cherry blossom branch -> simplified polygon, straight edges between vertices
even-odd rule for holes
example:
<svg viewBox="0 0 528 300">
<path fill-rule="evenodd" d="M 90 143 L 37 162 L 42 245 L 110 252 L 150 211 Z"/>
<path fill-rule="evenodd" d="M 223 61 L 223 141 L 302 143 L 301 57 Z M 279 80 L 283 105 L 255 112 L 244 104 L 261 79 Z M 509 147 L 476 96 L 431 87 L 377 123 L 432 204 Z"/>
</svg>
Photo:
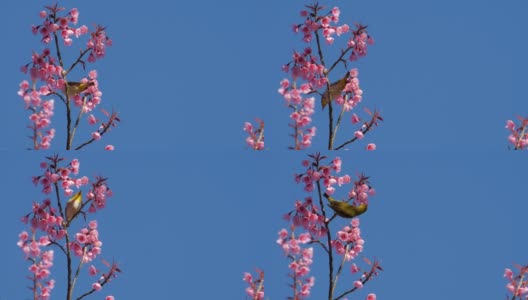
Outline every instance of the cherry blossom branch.
<svg viewBox="0 0 528 300">
<path fill-rule="evenodd" d="M 111 39 L 106 35 L 105 27 L 97 25 L 91 33 L 86 25 L 75 27 L 78 21 L 79 12 L 75 7 L 66 13 L 64 8 L 54 4 L 39 13 L 43 23 L 32 27 L 33 34 L 41 34 L 43 44 L 51 44 L 55 47 L 54 56 L 51 49 L 46 48 L 40 53 L 33 53 L 31 62 L 21 68 L 24 73 L 29 73 L 31 84 L 27 80 L 22 81 L 18 94 L 22 97 L 25 103 L 25 108 L 32 113 L 30 118 L 31 124 L 33 149 L 47 149 L 51 146 L 51 142 L 55 136 L 55 128 L 45 129 L 51 126 L 51 119 L 54 113 L 54 99 L 43 101 L 43 96 L 57 96 L 65 106 L 65 148 L 68 150 L 72 149 L 75 135 L 80 123 L 82 115 L 88 113 L 100 104 L 102 94 L 99 90 L 96 79 L 98 73 L 93 70 L 89 72 L 89 79 L 84 78 L 77 82 L 68 80 L 67 76 L 73 69 L 79 65 L 86 69 L 86 60 L 92 63 L 105 56 L 106 48 L 112 45 Z M 66 71 L 63 53 L 59 39 L 67 48 L 73 44 L 74 39 L 90 33 L 85 49 L 81 48 L 78 56 Z M 75 106 L 79 108 L 80 112 L 76 120 L 72 115 Z M 42 82 L 39 88 L 37 82 Z M 90 126 L 94 123 L 89 121 Z"/>
<path fill-rule="evenodd" d="M 249 296 L 254 300 L 260 300 L 264 299 L 264 271 L 261 270 L 257 268 L 257 272 L 259 276 L 259 277 L 254 280 L 253 281 L 253 276 L 249 273 L 245 272 L 243 280 L 249 284 L 249 287 L 246 288 L 246 292 L 248 296 Z"/>
<path fill-rule="evenodd" d="M 528 149 L 528 134 L 527 130 L 528 124 L 528 118 L 525 118 L 518 115 L 519 125 L 515 124 L 511 119 L 507 121 L 506 127 L 510 132 L 508 139 L 511 144 L 514 145 L 514 150 L 519 150 Z"/>
<path fill-rule="evenodd" d="M 104 286 L 109 283 L 112 279 L 117 277 L 117 273 L 121 272 L 121 271 L 116 263 L 111 263 L 113 264 L 109 267 L 109 271 L 101 276 L 101 278 L 98 282 L 93 285 L 92 289 L 87 292 L 76 298 L 76 300 L 80 300 L 88 296 L 93 293 L 98 291 Z"/>
<path fill-rule="evenodd" d="M 371 119 L 368 123 L 364 123 L 364 124 L 360 130 L 362 134 L 360 135 L 358 134 L 353 138 L 347 141 L 335 148 L 335 150 L 338 150 L 351 143 L 359 139 L 363 138 L 363 135 L 370 131 L 373 126 L 378 126 L 378 121 L 383 121 L 383 120 L 379 113 L 375 111 L 372 115 Z"/>
<path fill-rule="evenodd" d="M 120 120 L 119 116 L 118 118 L 117 112 L 112 112 L 112 113 L 108 115 L 109 117 L 108 121 L 106 123 L 102 123 L 99 129 L 93 134 L 92 133 L 92 138 L 76 147 L 75 150 L 79 150 L 95 141 L 99 139 L 113 127 L 117 127 L 116 123 L 121 121 Z"/>
<path fill-rule="evenodd" d="M 83 59 L 82 59 L 84 56 L 85 55 L 91 51 L 91 50 L 92 49 L 88 48 L 83 51 L 82 49 L 77 59 L 75 60 L 67 71 L 65 71 L 65 75 L 69 74 L 77 64 L 81 63 L 83 65 L 83 69 L 85 67 L 85 63 Z"/>
<path fill-rule="evenodd" d="M 258 128 L 254 128 L 252 124 L 249 122 L 245 122 L 243 130 L 247 132 L 248 136 L 246 139 L 246 144 L 254 150 L 264 150 L 264 121 L 258 118 L 256 118 L 256 122 L 259 126 Z"/>
<path fill-rule="evenodd" d="M 509 281 L 506 287 L 507 289 L 513 296 L 511 300 L 521 299 L 523 296 L 528 294 L 528 280 L 525 280 L 525 275 L 528 274 L 528 265 L 523 266 L 517 264 L 513 265 L 520 271 L 516 276 L 513 271 L 509 268 L 505 269 L 504 277 L 506 277 Z M 509 296 L 507 296 L 507 299 L 510 299 Z M 525 299 L 528 298 L 528 296 L 525 296 Z"/>
<path fill-rule="evenodd" d="M 87 227 L 82 228 L 72 236 L 70 230 L 73 221 L 79 220 L 78 214 L 94 213 L 105 207 L 107 198 L 113 195 L 107 184 L 107 178 L 97 177 L 92 182 L 86 177 L 77 177 L 80 165 L 78 160 L 74 159 L 66 166 L 62 166 L 63 158 L 54 155 L 47 158 L 47 162 L 40 163 L 44 174 L 32 178 L 35 185 L 42 185 L 42 191 L 46 194 L 55 194 L 57 202 L 55 207 L 50 199 L 46 199 L 41 203 L 34 203 L 31 212 L 23 217 L 22 221 L 31 226 L 32 238 L 25 231 L 20 234 L 18 245 L 23 251 L 28 261 L 32 262 L 32 271 L 33 293 L 38 295 L 36 299 L 48 299 L 54 284 L 54 279 L 45 283 L 41 282 L 49 277 L 53 259 L 53 250 L 42 252 L 39 247 L 46 247 L 57 246 L 65 256 L 67 277 L 66 290 L 66 299 L 71 300 L 83 266 L 97 258 L 101 252 L 102 243 L 99 239 L 96 220 L 90 221 Z M 93 284 L 92 289 L 97 291 L 120 271 L 115 263 L 110 267 L 110 272 Z M 60 189 L 68 197 L 73 195 L 72 187 L 81 190 L 67 201 L 61 200 Z M 91 186 L 83 200 L 83 194 L 80 187 L 91 184 Z M 44 235 L 37 239 L 34 234 L 40 230 Z M 90 274 L 95 275 L 99 271 L 92 271 L 96 267 L 90 266 Z M 74 256 L 80 258 L 74 268 Z"/>
<path fill-rule="evenodd" d="M 338 300 L 351 293 L 363 287 L 363 285 L 373 278 L 372 277 L 372 276 L 376 276 L 378 275 L 378 271 L 383 271 L 383 270 L 379 264 L 379 262 L 374 262 L 369 272 L 364 274 L 364 277 L 360 280 L 361 284 L 357 284 L 357 286 L 356 286 L 345 292 L 344 292 L 334 299 Z"/>
<path fill-rule="evenodd" d="M 349 25 L 345 24 L 338 26 L 333 24 L 339 23 L 340 10 L 336 7 L 326 14 L 319 14 L 325 8 L 316 2 L 312 5 L 307 5 L 307 10 L 301 11 L 301 16 L 305 18 L 304 22 L 293 27 L 296 33 L 303 32 L 303 42 L 309 43 L 313 41 L 315 49 L 308 47 L 302 52 L 294 52 L 293 60 L 283 66 L 285 72 L 291 73 L 292 82 L 283 78 L 279 92 L 286 101 L 287 106 L 293 108 L 294 112 L 289 118 L 296 120 L 293 116 L 298 112 L 297 108 L 303 100 L 303 94 L 318 93 L 321 97 L 322 110 L 328 105 L 328 150 L 334 149 L 336 138 L 345 113 L 351 110 L 361 102 L 363 92 L 359 86 L 358 73 L 357 69 L 350 70 L 336 82 L 329 81 L 329 75 L 334 71 L 338 64 L 342 64 L 348 70 L 346 57 L 348 53 L 348 60 L 353 61 L 367 54 L 367 45 L 373 44 L 373 40 L 366 31 L 367 26 L 357 24 L 356 29 L 351 31 L 351 35 L 346 46 L 335 61 L 327 68 L 322 44 L 323 38 L 328 46 L 333 44 L 335 35 L 340 36 L 350 31 Z M 298 150 L 300 127 L 297 123 L 289 126 L 294 128 L 293 140 L 295 146 L 289 149 Z M 343 106 L 335 117 L 335 105 Z M 306 81 L 297 87 L 297 80 Z M 348 144 L 358 139 L 350 138 Z M 303 149 L 311 145 L 311 141 L 305 145 Z M 311 137 L 316 132 L 313 126 L 312 132 Z M 325 87 L 324 93 L 319 91 Z M 313 50 L 318 55 L 312 55 Z M 311 122 L 311 117 L 305 125 Z"/>
</svg>

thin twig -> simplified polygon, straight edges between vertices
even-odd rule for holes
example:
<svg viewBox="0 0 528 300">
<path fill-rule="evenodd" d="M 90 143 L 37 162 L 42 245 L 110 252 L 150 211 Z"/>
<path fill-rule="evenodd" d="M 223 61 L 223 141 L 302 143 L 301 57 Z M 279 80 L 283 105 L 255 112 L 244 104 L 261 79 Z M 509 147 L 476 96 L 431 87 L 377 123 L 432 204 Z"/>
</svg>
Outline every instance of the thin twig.
<svg viewBox="0 0 528 300">
<path fill-rule="evenodd" d="M 372 126 L 376 124 L 377 120 L 380 120 L 379 115 L 378 113 L 374 113 L 372 118 L 370 122 L 366 124 L 367 126 L 363 129 L 361 130 L 363 134 L 366 134 L 372 127 Z M 359 138 L 355 137 L 345 142 L 336 148 L 334 149 L 337 150 L 338 150 L 351 143 L 357 140 Z"/>
<path fill-rule="evenodd" d="M 83 98 L 83 102 L 80 109 L 74 126 L 72 130 L 72 135 L 71 133 L 69 144 L 71 145 L 73 142 L 74 137 L 75 133 L 80 121 L 80 119 L 84 111 L 84 109 L 86 102 L 86 95 L 84 95 Z"/>
</svg>

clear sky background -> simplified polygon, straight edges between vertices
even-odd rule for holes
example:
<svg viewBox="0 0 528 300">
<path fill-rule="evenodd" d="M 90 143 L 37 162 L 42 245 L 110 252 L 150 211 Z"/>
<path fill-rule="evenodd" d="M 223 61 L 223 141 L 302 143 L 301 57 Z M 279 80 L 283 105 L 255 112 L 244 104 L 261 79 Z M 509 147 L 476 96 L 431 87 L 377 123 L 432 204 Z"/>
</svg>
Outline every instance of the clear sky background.
<svg viewBox="0 0 528 300">
<path fill-rule="evenodd" d="M 153 1 L 128 3 L 97 1 L 62 1 L 63 6 L 80 8 L 80 24 L 104 24 L 115 45 L 107 49 L 107 57 L 87 69 L 97 69 L 105 108 L 119 111 L 123 122 L 101 141 L 82 152 L 61 153 L 64 157 L 81 159 L 81 174 L 107 176 L 115 195 L 96 216 L 103 242 L 103 258 L 119 261 L 125 273 L 91 299 L 103 299 L 107 293 L 122 299 L 245 299 L 243 273 L 257 266 L 266 270 L 266 295 L 271 299 L 285 299 L 288 294 L 287 262 L 275 241 L 279 230 L 287 225 L 280 216 L 292 209 L 294 201 L 308 195 L 293 180 L 293 173 L 302 172 L 301 160 L 326 145 L 326 116 L 317 111 L 313 119 L 319 130 L 311 150 L 304 152 L 285 151 L 289 144 L 288 111 L 277 91 L 280 80 L 286 76 L 279 68 L 291 59 L 292 50 L 305 47 L 291 31 L 291 24 L 301 22 L 299 12 L 308 1 Z M 528 64 L 526 34 L 528 5 L 523 1 L 404 1 L 321 1 L 330 7 L 340 6 L 342 23 L 364 22 L 377 43 L 369 48 L 369 55 L 350 67 L 358 67 L 366 106 L 380 109 L 385 122 L 348 151 L 324 153 L 343 158 L 343 174 L 367 173 L 377 191 L 368 213 L 361 217 L 361 227 L 366 244 L 364 255 L 381 259 L 385 272 L 349 299 L 363 299 L 368 292 L 375 292 L 380 299 L 461 299 L 502 299 L 505 294 L 504 268 L 527 262 L 525 171 L 528 160 L 525 153 L 507 151 L 505 121 L 528 112 L 524 89 Z M 24 152 L 28 145 L 27 114 L 17 93 L 19 81 L 27 78 L 18 69 L 30 60 L 31 51 L 43 49 L 39 37 L 31 35 L 30 26 L 39 22 L 38 13 L 48 1 L 1 1 L 3 39 L 0 89 L 5 104 L 0 113 L 0 124 L 5 129 L 0 144 L 3 170 L 0 174 L 5 201 L 0 213 L 0 235 L 3 239 L 0 299 L 29 299 L 26 262 L 16 244 L 18 233 L 25 228 L 18 219 L 30 211 L 32 202 L 45 198 L 31 183 L 31 176 L 39 174 L 39 161 L 55 152 Z M 266 152 L 245 151 L 243 123 L 256 117 L 266 120 Z M 316 280 L 312 299 L 322 299 L 326 293 L 324 259 L 317 250 L 313 270 Z M 54 299 L 62 299 L 64 290 L 61 258 L 56 251 Z M 363 150 L 367 142 L 376 142 L 378 150 L 370 153 Z M 58 133 L 53 149 L 63 149 L 64 138 Z M 117 152 L 100 152 L 105 144 L 115 144 Z M 85 277 L 79 283 L 79 290 L 90 283 Z M 337 43 L 328 51 L 340 51 Z"/>
</svg>

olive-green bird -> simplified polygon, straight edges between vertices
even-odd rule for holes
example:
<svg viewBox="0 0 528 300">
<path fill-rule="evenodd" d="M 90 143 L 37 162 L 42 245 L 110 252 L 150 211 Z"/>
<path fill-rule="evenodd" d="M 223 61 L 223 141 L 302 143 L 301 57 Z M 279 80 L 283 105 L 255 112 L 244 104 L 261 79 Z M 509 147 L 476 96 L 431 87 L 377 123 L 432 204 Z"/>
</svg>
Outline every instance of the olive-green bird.
<svg viewBox="0 0 528 300">
<path fill-rule="evenodd" d="M 322 109 L 326 108 L 325 107 L 329 102 L 334 100 L 338 98 L 341 94 L 346 85 L 347 80 L 350 74 L 350 72 L 346 72 L 345 76 L 339 80 L 330 84 L 330 88 L 325 90 L 321 98 Z"/>
<path fill-rule="evenodd" d="M 69 225 L 79 212 L 82 206 L 82 191 L 79 191 L 69 199 L 66 205 L 66 223 L 65 221 L 66 226 L 70 226 Z"/>
<path fill-rule="evenodd" d="M 361 215 L 367 211 L 368 205 L 363 203 L 357 206 L 355 206 L 346 202 L 336 200 L 327 194 L 325 192 L 324 196 L 329 200 L 329 204 L 328 206 L 334 210 L 338 216 L 345 218 L 352 218 Z"/>
<path fill-rule="evenodd" d="M 72 97 L 83 92 L 91 86 L 95 85 L 95 83 L 93 82 L 67 82 L 67 83 L 64 89 L 68 96 Z"/>
</svg>

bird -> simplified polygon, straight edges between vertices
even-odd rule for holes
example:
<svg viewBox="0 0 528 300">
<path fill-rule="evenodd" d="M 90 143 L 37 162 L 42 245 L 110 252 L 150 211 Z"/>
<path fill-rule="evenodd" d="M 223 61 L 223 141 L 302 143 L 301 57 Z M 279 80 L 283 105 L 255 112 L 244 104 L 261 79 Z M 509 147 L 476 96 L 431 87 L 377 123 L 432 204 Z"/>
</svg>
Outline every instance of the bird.
<svg viewBox="0 0 528 300">
<path fill-rule="evenodd" d="M 83 92 L 91 86 L 95 85 L 95 83 L 91 81 L 89 82 L 67 82 L 67 83 L 64 88 L 64 92 L 70 97 L 72 97 Z"/>
<path fill-rule="evenodd" d="M 79 212 L 82 206 L 82 191 L 79 191 L 74 195 L 67 201 L 66 208 L 66 220 L 65 224 L 68 226 L 71 222 L 76 216 Z"/>
<path fill-rule="evenodd" d="M 345 87 L 347 82 L 347 80 L 350 74 L 349 72 L 345 72 L 347 73 L 339 80 L 330 84 L 330 87 L 326 89 L 321 98 L 322 108 L 324 109 L 327 104 L 331 101 L 337 99 Z"/>
<path fill-rule="evenodd" d="M 346 202 L 336 200 L 327 194 L 325 192 L 324 196 L 328 199 L 329 203 L 329 207 L 333 209 L 338 216 L 345 218 L 352 218 L 360 215 L 366 212 L 368 208 L 368 205 L 363 203 L 357 206 L 355 206 Z"/>
</svg>

